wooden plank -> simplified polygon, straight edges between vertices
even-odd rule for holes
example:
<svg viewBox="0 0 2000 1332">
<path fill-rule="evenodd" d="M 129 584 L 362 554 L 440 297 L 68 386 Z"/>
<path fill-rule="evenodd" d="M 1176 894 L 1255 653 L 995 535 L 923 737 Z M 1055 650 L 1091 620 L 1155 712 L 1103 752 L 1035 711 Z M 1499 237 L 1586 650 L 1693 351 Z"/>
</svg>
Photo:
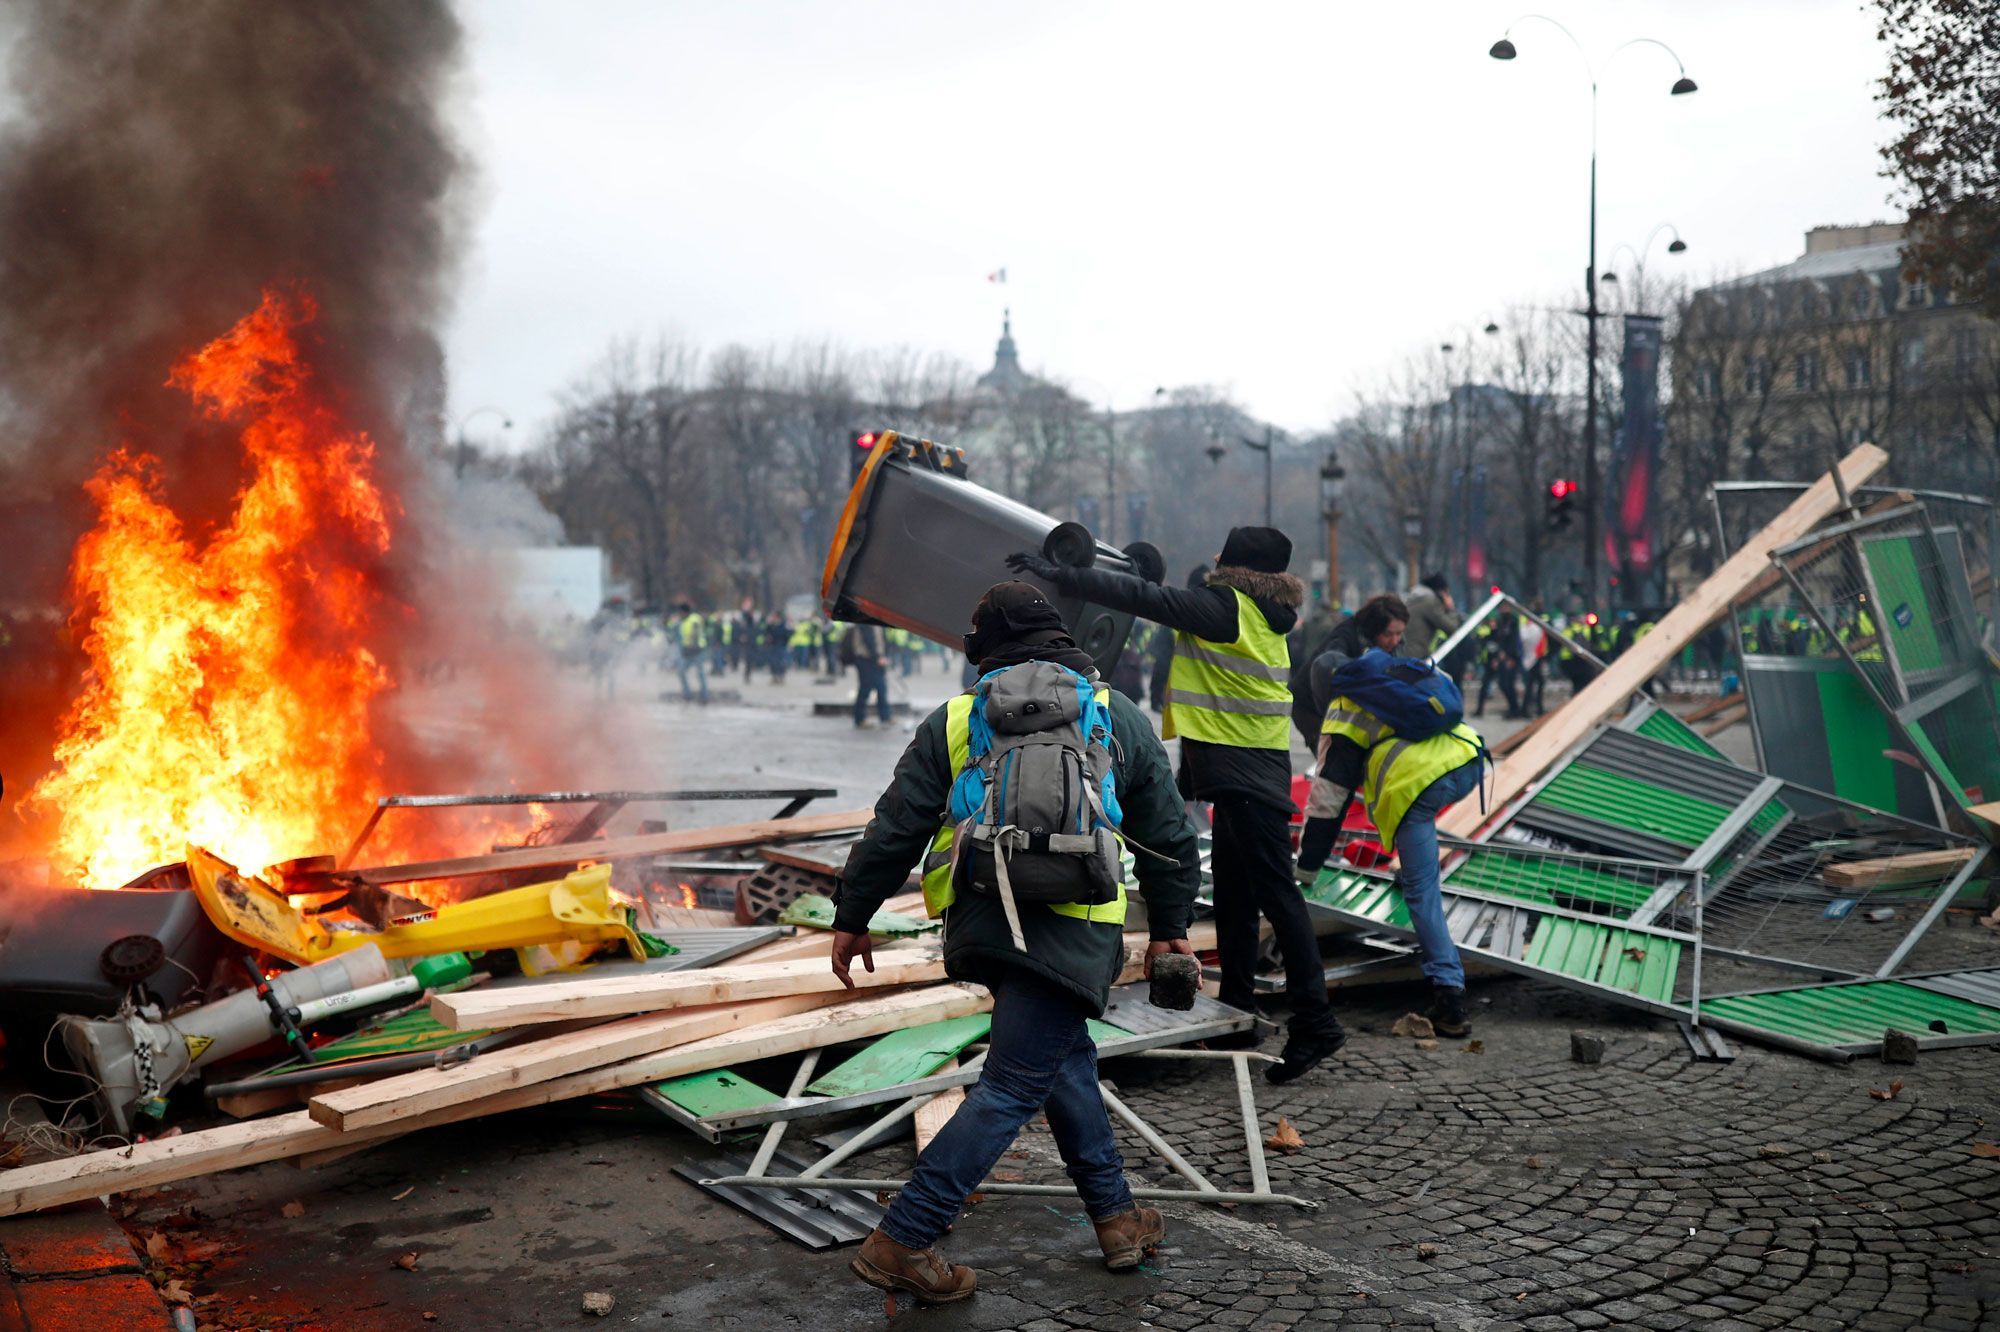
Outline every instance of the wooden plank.
<svg viewBox="0 0 2000 1332">
<path fill-rule="evenodd" d="M 843 871 L 850 851 L 859 839 L 845 839 L 837 841 L 804 842 L 791 846 L 764 846 L 757 853 L 767 861 L 822 875 L 837 876 Z"/>
<path fill-rule="evenodd" d="M 853 831 L 864 827 L 872 816 L 872 809 L 863 809 L 634 836 L 587 842 L 518 848 L 479 856 L 361 868 L 343 872 L 367 883 L 379 885 L 470 876 L 511 870 L 560 868 L 586 861 L 597 862 L 744 846 L 784 839 Z"/>
<path fill-rule="evenodd" d="M 917 1108 L 914 1114 L 914 1128 L 917 1150 L 921 1154 L 963 1103 L 966 1095 L 965 1088 L 953 1086 Z M 959 1068 L 959 1060 L 953 1059 L 939 1069 L 939 1073 L 953 1072 Z"/>
<path fill-rule="evenodd" d="M 154 1187 L 223 1170 L 320 1152 L 349 1149 L 416 1130 L 668 1078 L 748 1060 L 793 1053 L 846 1040 L 870 1037 L 905 1025 L 990 1010 L 990 996 L 967 985 L 944 985 L 870 996 L 616 1064 L 509 1090 L 482 1100 L 443 1108 L 411 1119 L 344 1134 L 315 1121 L 306 1111 L 208 1129 L 0 1172 L 0 1217 L 133 1189 Z"/>
<path fill-rule="evenodd" d="M 418 1116 L 435 1109 L 471 1101 L 505 1090 L 632 1058 L 833 1003 L 838 995 L 810 994 L 635 1017 L 490 1051 L 467 1063 L 446 1068 L 428 1068 L 392 1076 L 341 1091 L 317 1093 L 308 1101 L 308 1112 L 317 1121 L 342 1132 Z"/>
<path fill-rule="evenodd" d="M 1994 828 L 2000 829 L 2000 801 L 1968 806 L 1965 812 Z"/>
<path fill-rule="evenodd" d="M 1681 716 L 1680 720 L 1690 725 L 1697 722 L 1745 703 L 1745 695 L 1741 689 L 1711 700 Z"/>
<path fill-rule="evenodd" d="M 1733 710 L 1717 718 L 1701 728 L 1700 733 L 1704 738 L 1711 738 L 1730 728 L 1747 720 L 1748 711 L 1747 707 Z"/>
<path fill-rule="evenodd" d="M 433 997 L 431 1013 L 442 1024 L 454 1030 L 511 1027 L 576 1019 L 612 1017 L 780 996 L 828 993 L 845 989 L 826 958 L 804 957 L 795 960 L 721 966 L 691 971 L 581 977 L 524 987 L 467 990 Z M 871 989 L 944 980 L 943 962 L 930 950 L 910 950 L 911 956 L 883 952 L 872 973 L 857 963 L 851 970 L 856 987 Z"/>
<path fill-rule="evenodd" d="M 1511 752 L 1525 742 L 1545 725 L 1556 714 L 1552 712 L 1545 712 L 1491 746 L 1489 751 L 1497 758 Z"/>
<path fill-rule="evenodd" d="M 1920 852 L 1863 861 L 1842 862 L 1827 867 L 1823 876 L 1830 886 L 1842 889 L 1858 889 L 1926 883 L 1944 879 L 1975 854 L 1975 848 L 1962 847 L 1939 851 Z"/>
<path fill-rule="evenodd" d="M 1569 701 L 1532 738 L 1499 762 L 1484 800 L 1462 800 L 1439 821 L 1439 830 L 1448 835 L 1471 838 L 1482 824 L 1503 812 L 1532 782 L 1668 664 L 1675 654 L 1718 619 L 1770 569 L 1769 551 L 1808 534 L 1815 525 L 1841 508 L 1832 474 L 1820 477 L 1658 622 L 1651 632 L 1639 639 Z M 1887 464 L 1888 454 L 1872 444 L 1862 444 L 1840 461 L 1838 468 L 1848 492 L 1865 483 Z"/>
</svg>

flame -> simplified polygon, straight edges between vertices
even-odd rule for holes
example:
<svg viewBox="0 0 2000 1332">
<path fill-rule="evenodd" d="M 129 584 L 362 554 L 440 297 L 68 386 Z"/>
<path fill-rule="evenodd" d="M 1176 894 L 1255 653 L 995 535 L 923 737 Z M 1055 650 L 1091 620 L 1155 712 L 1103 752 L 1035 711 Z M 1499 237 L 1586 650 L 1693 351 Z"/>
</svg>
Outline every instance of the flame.
<svg viewBox="0 0 2000 1332">
<path fill-rule="evenodd" d="M 52 859 L 87 887 L 115 888 L 150 866 L 181 859 L 192 842 L 245 869 L 334 848 L 379 787 L 380 756 L 370 738 L 370 704 L 392 681 L 370 647 L 381 597 L 372 574 L 391 541 L 389 508 L 372 474 L 375 447 L 364 433 L 345 426 L 315 382 L 294 334 L 318 312 L 306 293 L 267 290 L 257 311 L 174 367 L 167 385 L 187 392 L 201 416 L 239 426 L 247 476 L 224 523 L 198 536 L 165 504 L 159 461 L 125 446 L 115 451 L 86 486 L 99 516 L 74 550 L 70 577 L 91 669 L 61 725 L 53 769 L 29 798 L 54 816 Z"/>
<path fill-rule="evenodd" d="M 698 907 L 699 899 L 693 887 L 688 882 L 681 882 L 677 884 L 682 900 L 682 906 L 692 909 Z"/>
</svg>

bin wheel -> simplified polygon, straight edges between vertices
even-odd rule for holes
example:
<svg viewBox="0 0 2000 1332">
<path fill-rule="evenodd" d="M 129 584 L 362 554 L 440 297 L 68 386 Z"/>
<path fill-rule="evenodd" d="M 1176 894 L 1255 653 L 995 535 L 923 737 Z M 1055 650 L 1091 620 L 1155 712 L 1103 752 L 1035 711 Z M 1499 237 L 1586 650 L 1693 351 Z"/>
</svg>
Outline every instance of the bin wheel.
<svg viewBox="0 0 2000 1332">
<path fill-rule="evenodd" d="M 1162 582 L 1166 569 L 1163 554 L 1154 544 L 1143 541 L 1135 541 L 1124 547 L 1124 552 L 1132 562 L 1136 573 L 1146 581 L 1157 585 Z"/>
<path fill-rule="evenodd" d="M 1082 523 L 1072 522 L 1059 523 L 1044 540 L 1042 551 L 1044 557 L 1055 564 L 1080 568 L 1088 567 L 1094 563 L 1096 556 L 1096 540 Z"/>
<path fill-rule="evenodd" d="M 130 985 L 148 977 L 161 966 L 166 957 L 164 945 L 152 935 L 136 934 L 118 938 L 104 948 L 99 959 L 100 969 L 107 978 L 116 983 Z"/>
</svg>

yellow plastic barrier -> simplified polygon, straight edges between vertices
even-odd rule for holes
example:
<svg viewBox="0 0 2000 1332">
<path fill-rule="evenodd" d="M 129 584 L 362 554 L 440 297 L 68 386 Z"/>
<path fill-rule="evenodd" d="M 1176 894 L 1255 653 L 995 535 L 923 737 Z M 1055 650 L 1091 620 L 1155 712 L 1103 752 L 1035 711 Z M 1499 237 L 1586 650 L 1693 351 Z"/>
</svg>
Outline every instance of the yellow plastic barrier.
<svg viewBox="0 0 2000 1332">
<path fill-rule="evenodd" d="M 622 943 L 634 959 L 647 956 L 625 910 L 610 899 L 610 865 L 585 866 L 560 879 L 503 891 L 426 911 L 379 930 L 331 930 L 290 903 L 288 897 L 254 875 L 248 875 L 200 848 L 189 847 L 188 863 L 196 897 L 211 920 L 227 937 L 303 966 L 373 942 L 389 959 L 446 953 L 550 946 L 560 957 L 579 960 L 588 950 L 606 942 Z"/>
</svg>

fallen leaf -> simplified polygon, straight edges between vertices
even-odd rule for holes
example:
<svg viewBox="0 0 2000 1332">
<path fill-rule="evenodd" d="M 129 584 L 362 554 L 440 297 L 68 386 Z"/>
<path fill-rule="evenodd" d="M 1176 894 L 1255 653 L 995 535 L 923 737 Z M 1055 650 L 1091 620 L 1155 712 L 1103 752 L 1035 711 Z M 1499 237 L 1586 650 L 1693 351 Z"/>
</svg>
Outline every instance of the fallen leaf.
<svg viewBox="0 0 2000 1332">
<path fill-rule="evenodd" d="M 1646 949 L 1636 946 L 1628 946 L 1622 950 L 1624 956 L 1634 961 L 1643 961 L 1646 955 Z"/>
<path fill-rule="evenodd" d="M 996 1168 L 989 1172 L 989 1178 L 996 1182 L 1007 1183 L 1022 1183 L 1026 1177 L 1021 1171 L 1007 1168 Z"/>
<path fill-rule="evenodd" d="M 1470 1054 L 1483 1054 L 1484 1050 L 1483 1040 L 1475 1039 L 1470 1041 L 1463 1047 L 1462 1052 Z"/>
<path fill-rule="evenodd" d="M 1414 1042 L 1414 1047 L 1420 1050 L 1431 1051 L 1439 1049 L 1439 1044 L 1437 1040 L 1433 1039 L 1419 1039 Z"/>
<path fill-rule="evenodd" d="M 976 1191 L 969 1195 L 967 1201 L 974 1204 L 983 1203 L 987 1195 L 983 1192 Z"/>
<path fill-rule="evenodd" d="M 192 1299 L 192 1293 L 180 1279 L 172 1279 L 160 1287 L 161 1296 L 171 1304 L 188 1305 Z"/>
<path fill-rule="evenodd" d="M 1975 1141 L 1970 1150 L 1973 1156 L 1988 1158 L 2000 1158 L 2000 1144 L 1980 1141 Z"/>
<path fill-rule="evenodd" d="M 281 1216 L 291 1220 L 304 1216 L 306 1209 L 302 1202 L 294 1200 L 285 1204 L 281 1207 Z"/>
<path fill-rule="evenodd" d="M 4 1153 L 0 1155 L 0 1168 L 11 1168 L 18 1165 L 24 1160 L 26 1152 L 26 1143 L 15 1143 L 7 1148 Z"/>
<path fill-rule="evenodd" d="M 1887 1090 L 1870 1088 L 1868 1093 L 1871 1098 L 1880 1101 L 1886 1101 L 1896 1099 L 1905 1085 L 1901 1080 L 1893 1080 Z"/>
<path fill-rule="evenodd" d="M 407 1271 L 415 1271 L 418 1264 L 418 1254 L 414 1252 L 405 1252 L 392 1260 L 392 1266 Z"/>
<path fill-rule="evenodd" d="M 893 1290 L 884 1293 L 885 1311 L 885 1317 L 892 1320 L 896 1315 L 896 1299 Z"/>
<path fill-rule="evenodd" d="M 156 1231 L 148 1236 L 145 1243 L 145 1252 L 149 1258 L 160 1261 L 165 1261 L 170 1257 L 171 1247 L 164 1234 Z"/>
<path fill-rule="evenodd" d="M 407 1198 L 414 1192 L 415 1186 L 411 1185 L 392 1197 L 392 1201 L 399 1202 Z"/>
<path fill-rule="evenodd" d="M 1276 1151 L 1290 1153 L 1303 1149 L 1304 1141 L 1288 1118 L 1281 1116 L 1274 1131 L 1265 1141 L 1266 1147 Z"/>
<path fill-rule="evenodd" d="M 1440 1246 L 1434 1243 L 1424 1242 L 1416 1245 L 1416 1256 L 1420 1259 L 1428 1260 L 1437 1257 L 1441 1251 Z"/>
<path fill-rule="evenodd" d="M 1768 1144 L 1758 1147 L 1758 1153 L 1760 1157 L 1769 1158 L 1781 1157 L 1789 1154 L 1793 1150 L 1788 1146 L 1777 1144 Z"/>
</svg>

